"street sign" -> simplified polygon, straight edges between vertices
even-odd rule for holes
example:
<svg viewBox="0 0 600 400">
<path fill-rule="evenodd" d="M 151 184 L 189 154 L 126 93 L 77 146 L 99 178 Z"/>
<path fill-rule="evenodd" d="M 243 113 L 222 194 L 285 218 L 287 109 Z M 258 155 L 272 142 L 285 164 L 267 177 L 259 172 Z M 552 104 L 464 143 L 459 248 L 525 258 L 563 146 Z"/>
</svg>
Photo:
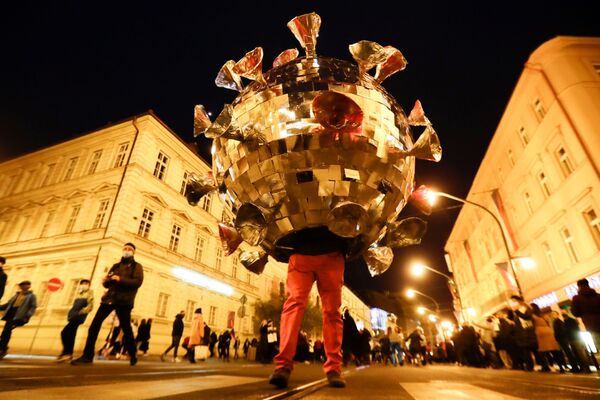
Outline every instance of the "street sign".
<svg viewBox="0 0 600 400">
<path fill-rule="evenodd" d="M 47 287 L 48 291 L 53 292 L 60 290 L 62 287 L 62 281 L 58 278 L 51 278 L 47 283 Z"/>
</svg>

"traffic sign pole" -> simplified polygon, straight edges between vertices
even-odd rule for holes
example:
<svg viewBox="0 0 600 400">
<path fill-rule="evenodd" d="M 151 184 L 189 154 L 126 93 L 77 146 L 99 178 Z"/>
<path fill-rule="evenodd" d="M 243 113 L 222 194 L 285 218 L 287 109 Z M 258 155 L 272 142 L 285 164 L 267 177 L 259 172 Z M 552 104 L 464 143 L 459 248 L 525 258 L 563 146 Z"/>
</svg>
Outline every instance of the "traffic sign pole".
<svg viewBox="0 0 600 400">
<path fill-rule="evenodd" d="M 28 354 L 31 355 L 34 343 L 36 339 L 42 323 L 45 316 L 47 312 L 49 303 L 50 303 L 50 298 L 48 298 L 48 302 L 46 303 L 44 311 L 41 316 L 37 326 L 29 348 Z M 47 283 L 47 290 L 51 293 L 55 292 L 61 289 L 63 285 L 62 281 L 58 278 L 51 278 Z"/>
</svg>

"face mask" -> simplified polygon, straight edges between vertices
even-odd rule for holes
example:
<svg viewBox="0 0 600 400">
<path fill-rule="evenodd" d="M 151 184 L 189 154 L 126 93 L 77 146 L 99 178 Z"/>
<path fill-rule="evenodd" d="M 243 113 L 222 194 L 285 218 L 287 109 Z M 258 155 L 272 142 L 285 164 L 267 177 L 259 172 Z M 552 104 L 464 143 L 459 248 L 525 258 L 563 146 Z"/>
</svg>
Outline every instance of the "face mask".
<svg viewBox="0 0 600 400">
<path fill-rule="evenodd" d="M 129 258 L 133 257 L 133 252 L 127 251 L 123 251 L 122 256 L 124 258 Z"/>
</svg>

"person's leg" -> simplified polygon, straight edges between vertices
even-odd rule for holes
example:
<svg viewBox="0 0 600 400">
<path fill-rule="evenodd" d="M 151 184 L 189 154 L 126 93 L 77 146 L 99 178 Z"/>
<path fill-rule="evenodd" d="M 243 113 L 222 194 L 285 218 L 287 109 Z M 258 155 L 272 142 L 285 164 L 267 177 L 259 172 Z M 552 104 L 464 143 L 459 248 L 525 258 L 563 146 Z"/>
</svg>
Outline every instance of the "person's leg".
<svg viewBox="0 0 600 400">
<path fill-rule="evenodd" d="M 61 336 L 63 344 L 63 348 L 62 355 L 72 355 L 76 336 L 77 330 L 81 322 L 72 320 L 71 322 L 70 320 L 61 333 Z"/>
<path fill-rule="evenodd" d="M 182 336 L 175 336 L 172 338 L 172 342 L 171 347 L 175 348 L 174 349 L 174 358 L 177 358 L 178 349 L 181 337 Z"/>
<path fill-rule="evenodd" d="M 113 310 L 113 306 L 108 304 L 101 304 L 97 311 L 91 324 L 88 330 L 88 335 L 86 340 L 86 344 L 84 349 L 83 358 L 89 360 L 93 360 L 94 354 L 95 344 L 100 330 L 103 322 Z"/>
<path fill-rule="evenodd" d="M 12 319 L 7 321 L 6 321 L 1 335 L 0 336 L 0 352 L 4 352 L 7 351 L 9 342 L 11 337 L 12 331 L 16 326 L 13 320 Z"/>
<path fill-rule="evenodd" d="M 343 360 L 341 353 L 341 348 L 343 333 L 343 323 L 340 311 L 342 296 L 342 291 L 344 272 L 344 257 L 340 254 L 318 256 L 320 257 L 320 264 L 316 270 L 318 291 L 321 297 L 323 310 L 323 328 L 324 344 L 327 360 L 324 364 L 323 368 L 326 373 L 333 371 L 340 373 Z"/>
<path fill-rule="evenodd" d="M 136 354 L 137 352 L 135 341 L 131 325 L 131 313 L 132 307 L 128 306 L 116 306 L 115 311 L 120 323 L 121 328 L 123 332 L 123 346 L 127 351 L 131 361 L 137 358 Z"/>
<path fill-rule="evenodd" d="M 312 256 L 292 255 L 289 262 L 287 278 L 287 288 L 288 296 L 282 309 L 280 328 L 280 351 L 274 358 L 276 369 L 285 368 L 291 371 L 293 368 L 293 360 L 297 345 L 298 333 L 308 299 L 309 292 L 315 279 L 313 272 L 307 264 Z"/>
</svg>

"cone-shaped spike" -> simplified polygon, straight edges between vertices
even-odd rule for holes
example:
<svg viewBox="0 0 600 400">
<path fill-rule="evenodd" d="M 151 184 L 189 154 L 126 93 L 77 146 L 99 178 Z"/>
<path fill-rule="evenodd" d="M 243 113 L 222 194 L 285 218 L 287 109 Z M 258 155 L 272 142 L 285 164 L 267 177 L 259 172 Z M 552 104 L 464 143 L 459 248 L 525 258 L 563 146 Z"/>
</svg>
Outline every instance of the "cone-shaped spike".
<svg viewBox="0 0 600 400">
<path fill-rule="evenodd" d="M 401 52 L 397 49 L 391 46 L 385 46 L 384 48 L 388 56 L 385 62 L 377 65 L 376 71 L 375 78 L 378 82 L 382 82 L 388 77 L 396 73 L 405 69 L 407 65 L 407 61 Z"/>
<path fill-rule="evenodd" d="M 422 239 L 426 232 L 427 228 L 427 223 L 422 219 L 415 217 L 409 217 L 397 222 L 395 222 L 388 224 L 386 238 L 386 246 L 393 248 L 397 248 L 420 244 Z"/>
<path fill-rule="evenodd" d="M 273 62 L 273 66 L 274 68 L 287 63 L 295 59 L 299 56 L 299 52 L 296 48 L 293 48 L 285 50 L 278 55 Z"/>
<path fill-rule="evenodd" d="M 261 251 L 242 251 L 239 258 L 242 265 L 248 270 L 258 275 L 262 273 L 268 261 L 268 257 L 267 253 L 261 250 Z"/>
<path fill-rule="evenodd" d="M 375 42 L 365 40 L 349 45 L 349 50 L 352 56 L 358 64 L 361 72 L 365 73 L 377 65 L 385 62 L 388 57 L 388 53 L 384 47 Z"/>
<path fill-rule="evenodd" d="M 386 271 L 390 267 L 394 257 L 392 249 L 386 246 L 371 246 L 364 255 L 364 259 L 366 263 L 371 276 L 379 275 Z"/>
<path fill-rule="evenodd" d="M 321 23 L 321 19 L 319 15 L 313 12 L 311 13 L 298 16 L 289 21 L 287 25 L 301 45 L 305 50 L 307 57 L 315 58 L 316 52 L 316 38 L 317 38 Z"/>
<path fill-rule="evenodd" d="M 419 137 L 413 146 L 408 152 L 408 155 L 413 156 L 419 159 L 440 162 L 442 155 L 442 148 L 438 137 L 431 125 L 428 125 L 423 133 Z"/>
<path fill-rule="evenodd" d="M 233 68 L 233 72 L 241 76 L 261 83 L 266 85 L 266 81 L 264 79 L 262 71 L 263 50 L 261 47 L 257 47 L 251 51 L 247 53 L 237 62 Z"/>
<path fill-rule="evenodd" d="M 424 110 L 420 101 L 421 100 L 416 100 L 415 104 L 409 115 L 408 119 L 408 123 L 413 126 L 425 126 L 431 124 L 425 115 Z"/>
<path fill-rule="evenodd" d="M 212 123 L 203 105 L 200 104 L 195 106 L 194 111 L 194 136 L 200 135 L 204 133 Z"/>
<path fill-rule="evenodd" d="M 232 60 L 229 60 L 222 66 L 215 80 L 216 86 L 238 91 L 242 91 L 243 87 L 240 76 L 232 71 L 236 63 Z"/>
<path fill-rule="evenodd" d="M 223 223 L 219 223 L 219 235 L 221 240 L 221 244 L 224 251 L 225 255 L 231 255 L 239 246 L 243 240 L 235 228 L 227 224 Z"/>
</svg>

